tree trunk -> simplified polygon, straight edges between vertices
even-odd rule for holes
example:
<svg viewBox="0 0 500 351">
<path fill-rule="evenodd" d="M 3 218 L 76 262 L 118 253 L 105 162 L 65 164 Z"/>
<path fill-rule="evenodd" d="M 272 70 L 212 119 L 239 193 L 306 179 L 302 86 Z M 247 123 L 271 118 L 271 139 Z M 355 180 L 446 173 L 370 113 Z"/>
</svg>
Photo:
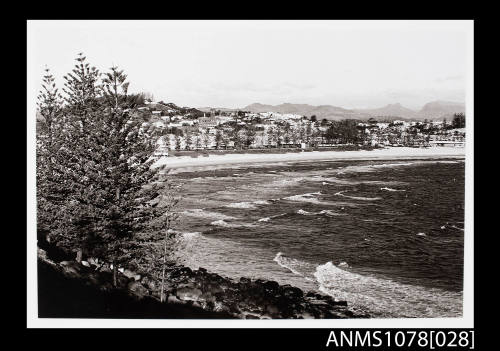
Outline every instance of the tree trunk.
<svg viewBox="0 0 500 351">
<path fill-rule="evenodd" d="M 81 263 L 82 259 L 82 255 L 83 255 L 82 249 L 79 249 L 77 252 L 76 257 L 76 261 L 79 263 Z"/>
<path fill-rule="evenodd" d="M 118 269 L 117 271 L 117 266 L 114 261 L 113 264 L 113 285 L 116 289 L 117 285 L 117 275 Z"/>
<path fill-rule="evenodd" d="M 118 271 L 116 262 L 113 259 L 113 285 L 116 289 L 117 285 L 117 273 Z M 120 189 L 118 186 L 116 189 L 116 200 L 119 200 L 120 198 Z"/>
<path fill-rule="evenodd" d="M 165 278 L 166 261 L 167 245 L 167 239 L 169 227 L 169 221 L 167 218 L 167 228 L 165 232 L 164 244 L 163 261 L 162 274 L 161 287 L 161 291 L 160 298 L 161 302 L 164 302 L 165 300 L 164 288 Z"/>
</svg>

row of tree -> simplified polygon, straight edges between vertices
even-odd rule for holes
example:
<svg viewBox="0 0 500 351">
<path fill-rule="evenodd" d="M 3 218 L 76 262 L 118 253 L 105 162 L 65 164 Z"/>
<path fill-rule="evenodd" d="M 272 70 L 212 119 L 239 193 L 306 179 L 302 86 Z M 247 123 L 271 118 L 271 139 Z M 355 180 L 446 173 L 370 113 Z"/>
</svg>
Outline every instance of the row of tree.
<svg viewBox="0 0 500 351">
<path fill-rule="evenodd" d="M 341 121 L 332 121 L 327 124 L 328 128 L 319 129 L 315 123 L 303 123 L 299 125 L 292 125 L 287 122 L 281 122 L 265 128 L 250 123 L 246 124 L 240 124 L 236 122 L 231 122 L 214 127 L 214 133 L 210 134 L 208 128 L 174 128 L 163 130 L 163 136 L 173 135 L 174 148 L 178 150 L 182 148 L 187 150 L 212 147 L 216 149 L 225 148 L 229 145 L 237 149 L 247 149 L 251 147 L 281 147 L 285 145 L 316 144 L 321 143 L 336 144 L 357 143 L 362 141 L 363 131 L 357 127 L 357 122 L 352 120 L 345 120 Z"/>
<path fill-rule="evenodd" d="M 47 68 L 38 100 L 39 120 L 37 126 L 36 158 L 37 162 L 37 228 L 39 235 L 62 248 L 75 252 L 77 261 L 86 256 L 98 257 L 113 264 L 113 282 L 116 286 L 118 265 L 134 265 L 148 271 L 160 280 L 167 258 L 167 241 L 171 240 L 168 228 L 175 215 L 172 210 L 176 203 L 175 187 L 162 177 L 160 170 L 151 168 L 157 137 L 154 130 L 144 131 L 141 127 L 143 120 L 135 116 L 134 110 L 145 96 L 129 95 L 125 73 L 114 66 L 105 74 L 90 66 L 83 54 L 78 54 L 74 69 L 65 76 L 63 92 L 59 92 L 54 79 Z"/>
</svg>

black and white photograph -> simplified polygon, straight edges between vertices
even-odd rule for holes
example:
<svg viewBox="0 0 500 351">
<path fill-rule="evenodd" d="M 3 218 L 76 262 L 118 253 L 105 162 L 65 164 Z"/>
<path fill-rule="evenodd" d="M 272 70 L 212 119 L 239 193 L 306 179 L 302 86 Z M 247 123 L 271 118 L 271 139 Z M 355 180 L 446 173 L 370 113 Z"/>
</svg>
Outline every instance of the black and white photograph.
<svg viewBox="0 0 500 351">
<path fill-rule="evenodd" d="M 28 325 L 38 327 L 79 326 L 102 327 L 152 323 L 159 327 L 288 327 L 375 326 L 398 327 L 472 327 L 473 307 L 473 20 L 27 20 L 27 57 Z"/>
</svg>

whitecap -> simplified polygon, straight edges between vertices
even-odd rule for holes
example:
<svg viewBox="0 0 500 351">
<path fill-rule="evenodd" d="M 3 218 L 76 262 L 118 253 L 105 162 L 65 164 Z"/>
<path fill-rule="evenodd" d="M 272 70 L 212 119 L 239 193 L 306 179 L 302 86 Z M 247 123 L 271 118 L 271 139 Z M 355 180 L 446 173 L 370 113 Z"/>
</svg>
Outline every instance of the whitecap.
<svg viewBox="0 0 500 351">
<path fill-rule="evenodd" d="M 380 190 L 384 190 L 392 192 L 404 191 L 403 192 L 407 190 L 401 189 L 395 189 L 387 187 L 382 187 L 384 188 L 380 188 Z"/>
<path fill-rule="evenodd" d="M 335 212 L 330 210 L 322 210 L 318 212 L 312 212 L 306 211 L 302 209 L 300 209 L 296 211 L 297 214 L 304 215 L 319 215 L 336 216 L 340 216 L 345 214 Z"/>
<path fill-rule="evenodd" d="M 188 216 L 201 218 L 218 219 L 223 220 L 227 220 L 238 219 L 235 217 L 216 212 L 204 211 L 206 210 L 200 209 L 191 209 L 181 212 L 181 214 Z"/>
<path fill-rule="evenodd" d="M 343 193 L 347 191 L 341 191 L 336 193 L 333 195 L 340 196 L 356 200 L 371 201 L 379 200 L 382 198 L 378 197 L 371 198 L 367 197 L 361 197 L 345 195 Z"/>
<path fill-rule="evenodd" d="M 330 210 L 323 210 L 319 212 L 319 214 L 323 214 L 329 216 L 341 216 L 345 214 L 335 212 Z"/>
<path fill-rule="evenodd" d="M 267 205 L 271 204 L 271 201 L 269 200 L 256 200 L 258 201 L 253 201 L 253 204 L 262 205 Z"/>
<path fill-rule="evenodd" d="M 316 195 L 321 195 L 321 192 L 317 192 L 313 193 L 308 193 L 295 195 L 287 197 L 285 197 L 282 199 L 298 202 L 304 202 L 316 204 L 323 204 L 327 205 L 330 204 L 335 205 L 335 203 L 323 201 L 321 201 L 314 197 Z"/>
<path fill-rule="evenodd" d="M 258 222 L 267 222 L 271 220 L 272 219 L 284 216 L 288 213 L 282 213 L 284 214 L 273 215 L 275 216 L 266 217 L 259 219 Z"/>
<path fill-rule="evenodd" d="M 253 203 L 249 202 L 234 202 L 236 203 L 231 203 L 224 206 L 226 207 L 233 208 L 248 209 L 252 209 L 256 208 Z"/>
<path fill-rule="evenodd" d="M 251 227 L 253 227 L 253 225 L 252 224 L 242 223 L 229 223 L 223 220 L 218 220 L 210 223 L 210 225 L 222 227 L 231 228 Z"/>
<path fill-rule="evenodd" d="M 426 234 L 422 232 L 420 232 L 415 235 L 419 236 L 426 236 Z"/>
<path fill-rule="evenodd" d="M 300 209 L 296 211 L 297 214 L 304 215 L 313 215 L 316 213 L 313 213 L 306 211 L 302 209 Z"/>
</svg>

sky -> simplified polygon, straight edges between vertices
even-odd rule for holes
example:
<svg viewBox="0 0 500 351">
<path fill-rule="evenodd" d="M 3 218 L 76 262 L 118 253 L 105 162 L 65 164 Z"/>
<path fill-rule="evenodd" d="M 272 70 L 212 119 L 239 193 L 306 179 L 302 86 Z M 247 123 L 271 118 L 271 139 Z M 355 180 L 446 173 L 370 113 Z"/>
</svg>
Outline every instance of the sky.
<svg viewBox="0 0 500 351">
<path fill-rule="evenodd" d="M 180 106 L 241 108 L 252 103 L 272 104 L 297 103 L 316 105 L 332 105 L 347 108 L 374 108 L 397 102 L 408 108 L 419 109 L 427 102 L 438 100 L 465 102 L 467 80 L 471 80 L 470 43 L 467 35 L 471 34 L 472 22 L 468 21 L 170 21 L 28 21 L 28 44 L 27 49 L 28 87 L 33 95 L 40 89 L 43 72 L 46 65 L 56 77 L 58 85 L 62 86 L 62 77 L 72 69 L 78 52 L 83 52 L 90 63 L 103 72 L 116 65 L 125 70 L 129 80 L 131 92 L 150 92 L 157 101 L 172 102 Z"/>
</svg>

